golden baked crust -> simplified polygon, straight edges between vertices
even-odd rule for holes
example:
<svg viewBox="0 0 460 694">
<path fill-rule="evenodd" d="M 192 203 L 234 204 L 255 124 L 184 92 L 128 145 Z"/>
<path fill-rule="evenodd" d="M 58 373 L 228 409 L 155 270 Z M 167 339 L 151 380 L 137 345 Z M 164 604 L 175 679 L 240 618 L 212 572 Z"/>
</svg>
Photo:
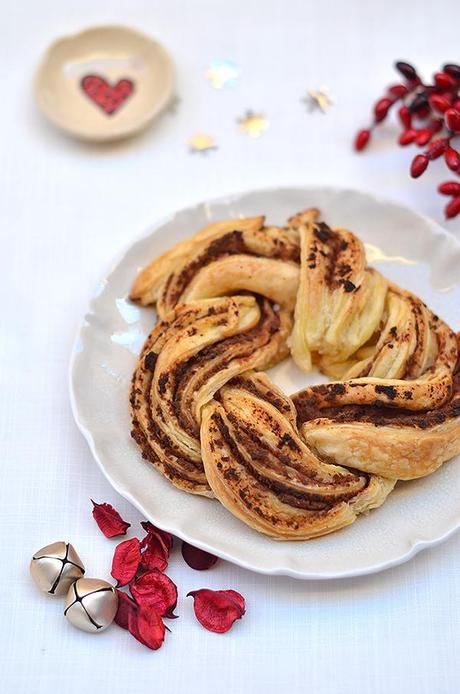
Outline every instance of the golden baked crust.
<svg viewBox="0 0 460 694">
<path fill-rule="evenodd" d="M 341 404 L 374 404 L 376 400 L 389 406 L 417 410 L 439 407 L 451 397 L 454 370 L 458 355 L 456 335 L 440 318 L 432 313 L 418 297 L 386 281 L 377 271 L 367 267 L 363 244 L 350 232 L 343 229 L 332 229 L 322 222 L 309 221 L 297 225 L 301 245 L 301 269 L 291 349 L 291 353 L 298 366 L 307 372 L 315 362 L 326 375 L 345 382 L 343 386 L 329 385 L 326 391 L 332 395 L 339 390 Z"/>
<path fill-rule="evenodd" d="M 275 311 L 267 300 L 250 296 L 232 296 L 179 305 L 162 321 L 156 326 L 146 341 L 133 376 L 130 400 L 133 426 L 132 434 L 147 459 L 174 484 L 185 491 L 212 496 L 202 465 L 199 432 L 201 408 L 223 384 L 237 374 L 251 368 L 266 368 L 286 355 L 286 340 L 291 328 L 288 315 Z"/>
<path fill-rule="evenodd" d="M 234 230 L 257 230 L 262 228 L 265 218 L 262 216 L 257 217 L 222 221 L 205 226 L 189 238 L 178 243 L 172 248 L 151 261 L 138 275 L 131 290 L 130 298 L 144 305 L 156 303 L 163 282 L 180 262 L 184 262 L 190 255 L 195 253 L 200 244 L 205 243 Z"/>
<path fill-rule="evenodd" d="M 308 372 L 317 354 L 323 358 L 322 368 L 329 362 L 344 362 L 360 347 L 368 341 L 379 327 L 388 283 L 378 272 L 366 267 L 364 247 L 355 235 L 344 229 L 331 229 L 325 223 L 308 220 L 298 216 L 289 221 L 299 233 L 301 250 L 301 271 L 295 313 L 295 322 L 292 337 L 291 353 L 298 366 Z"/>
<path fill-rule="evenodd" d="M 265 375 L 246 372 L 227 383 L 203 409 L 201 425 L 201 440 L 203 460 L 207 479 L 216 496 L 226 508 L 254 529 L 281 540 L 304 540 L 335 531 L 353 522 L 358 514 L 381 505 L 395 484 L 394 480 L 353 472 L 342 467 L 329 464 L 318 458 L 301 439 L 296 427 L 292 403 Z"/>
<path fill-rule="evenodd" d="M 341 404 L 338 393 L 329 403 L 322 386 L 311 387 L 291 397 L 297 410 L 299 429 L 306 444 L 321 457 L 332 460 L 338 464 L 373 473 L 404 480 L 414 479 L 432 473 L 444 462 L 460 453 L 460 373 L 454 377 L 453 393 L 451 399 L 438 408 L 420 412 L 372 405 L 366 406 Z"/>
<path fill-rule="evenodd" d="M 457 335 L 416 296 L 387 281 L 378 271 L 367 266 L 363 244 L 352 232 L 318 222 L 318 211 L 311 208 L 292 217 L 285 228 L 264 226 L 264 217 L 229 220 L 209 225 L 150 263 L 136 278 L 130 297 L 144 305 L 155 304 L 160 321 L 146 341 L 134 374 L 131 392 L 132 434 L 147 459 L 179 488 L 192 493 L 217 497 L 226 508 L 254 529 L 281 540 L 306 539 L 329 533 L 353 522 L 359 514 L 382 504 L 397 480 L 425 476 L 460 451 L 460 384 Z M 292 335 L 290 351 L 299 366 L 307 371 L 315 364 L 335 381 L 303 390 L 289 399 L 265 375 L 252 371 L 265 369 L 289 355 L 288 336 Z"/>
</svg>

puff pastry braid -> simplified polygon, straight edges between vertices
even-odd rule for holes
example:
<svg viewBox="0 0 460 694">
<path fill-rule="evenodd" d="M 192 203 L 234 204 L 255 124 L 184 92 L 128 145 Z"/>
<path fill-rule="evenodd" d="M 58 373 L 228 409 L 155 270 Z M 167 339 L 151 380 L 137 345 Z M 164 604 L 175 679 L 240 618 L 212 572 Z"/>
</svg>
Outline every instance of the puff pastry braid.
<svg viewBox="0 0 460 694">
<path fill-rule="evenodd" d="M 341 404 L 372 404 L 377 400 L 382 404 L 413 410 L 421 410 L 439 407 L 451 397 L 454 371 L 458 355 L 456 335 L 448 326 L 430 311 L 418 297 L 387 282 L 376 270 L 367 267 L 364 248 L 360 240 L 350 232 L 342 229 L 331 229 L 324 223 L 297 224 L 301 245 L 301 268 L 291 352 L 297 364 L 308 372 L 313 360 L 326 375 L 348 382 L 341 388 Z M 329 384 L 329 393 L 338 389 L 334 384 Z"/>
<path fill-rule="evenodd" d="M 317 457 L 302 440 L 297 430 L 295 411 L 290 400 L 265 375 L 246 372 L 226 384 L 203 409 L 201 427 L 201 446 L 206 476 L 215 494 L 228 510 L 255 529 L 278 539 L 308 539 L 332 532 L 352 523 L 359 513 L 380 506 L 394 486 L 396 481 L 353 471 L 327 463 Z"/>
<path fill-rule="evenodd" d="M 286 341 L 291 326 L 287 314 L 277 313 L 266 299 L 249 296 L 232 296 L 179 305 L 160 321 L 146 341 L 133 376 L 130 400 L 133 424 L 132 435 L 141 448 L 144 456 L 179 488 L 194 493 L 212 496 L 203 468 L 199 435 L 201 408 L 223 384 L 237 374 L 251 368 L 267 368 L 286 355 Z"/>
<path fill-rule="evenodd" d="M 133 376 L 131 393 L 132 435 L 149 461 L 179 488 L 192 493 L 217 497 L 231 512 L 253 528 L 278 539 L 305 539 L 329 533 L 353 522 L 358 514 L 381 505 L 398 479 L 409 479 L 429 473 L 460 450 L 460 383 L 457 336 L 415 296 L 388 282 L 378 271 L 367 266 L 363 243 L 350 231 L 332 228 L 317 220 L 318 210 L 307 210 L 292 217 L 285 228 L 264 227 L 264 216 L 212 223 L 150 263 L 136 278 L 130 297 L 144 305 L 155 304 L 159 321 L 146 341 Z M 289 335 L 291 355 L 302 369 L 309 370 L 313 364 L 336 381 L 301 391 L 289 399 L 264 374 L 253 371 L 268 368 L 287 356 Z"/>
</svg>

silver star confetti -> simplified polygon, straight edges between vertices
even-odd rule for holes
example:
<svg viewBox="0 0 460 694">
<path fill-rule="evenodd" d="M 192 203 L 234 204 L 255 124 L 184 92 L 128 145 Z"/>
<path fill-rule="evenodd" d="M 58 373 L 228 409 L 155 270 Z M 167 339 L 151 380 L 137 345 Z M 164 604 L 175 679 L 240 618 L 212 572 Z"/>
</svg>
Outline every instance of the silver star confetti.
<svg viewBox="0 0 460 694">
<path fill-rule="evenodd" d="M 212 61 L 208 69 L 205 74 L 206 78 L 215 89 L 221 89 L 228 86 L 232 87 L 236 85 L 239 75 L 239 70 L 236 64 L 229 60 L 216 59 Z"/>
</svg>

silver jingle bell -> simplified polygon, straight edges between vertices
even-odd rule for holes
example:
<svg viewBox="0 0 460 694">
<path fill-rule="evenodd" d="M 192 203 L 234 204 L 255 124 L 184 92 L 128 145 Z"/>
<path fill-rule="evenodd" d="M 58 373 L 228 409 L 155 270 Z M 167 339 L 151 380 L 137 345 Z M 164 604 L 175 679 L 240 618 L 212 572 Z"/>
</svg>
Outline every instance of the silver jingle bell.
<svg viewBox="0 0 460 694">
<path fill-rule="evenodd" d="M 30 572 L 33 579 L 37 585 L 42 591 L 54 596 L 61 596 L 66 594 L 74 581 L 84 575 L 85 569 L 83 564 L 77 553 L 72 545 L 63 541 L 56 542 L 44 547 L 35 553 L 30 564 Z"/>
<path fill-rule="evenodd" d="M 105 630 L 113 621 L 118 608 L 118 597 L 114 588 L 110 583 L 100 579 L 80 578 L 70 588 L 67 595 L 64 614 L 75 627 L 91 633 Z"/>
</svg>

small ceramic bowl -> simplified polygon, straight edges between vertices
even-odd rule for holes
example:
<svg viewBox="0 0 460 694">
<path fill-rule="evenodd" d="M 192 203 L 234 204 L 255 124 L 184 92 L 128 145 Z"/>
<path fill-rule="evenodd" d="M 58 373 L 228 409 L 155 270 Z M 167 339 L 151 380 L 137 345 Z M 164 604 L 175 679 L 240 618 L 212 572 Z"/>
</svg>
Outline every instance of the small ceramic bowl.
<svg viewBox="0 0 460 694">
<path fill-rule="evenodd" d="M 54 42 L 45 55 L 36 75 L 35 88 L 36 99 L 40 109 L 51 122 L 73 136 L 90 141 L 109 141 L 127 137 L 144 128 L 167 106 L 173 97 L 174 70 L 172 61 L 168 53 L 159 43 L 135 30 L 120 26 L 102 26 L 92 28 Z"/>
</svg>

